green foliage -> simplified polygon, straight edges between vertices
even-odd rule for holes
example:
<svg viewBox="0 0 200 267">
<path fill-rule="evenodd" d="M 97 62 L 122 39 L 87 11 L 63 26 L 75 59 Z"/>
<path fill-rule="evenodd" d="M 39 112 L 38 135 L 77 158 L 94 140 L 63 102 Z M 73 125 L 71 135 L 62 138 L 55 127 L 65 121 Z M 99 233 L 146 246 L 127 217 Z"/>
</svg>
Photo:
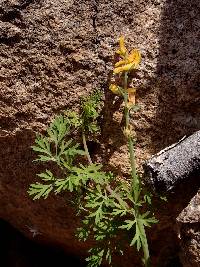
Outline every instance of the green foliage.
<svg viewBox="0 0 200 267">
<path fill-rule="evenodd" d="M 96 92 L 88 97 L 82 98 L 81 103 L 81 109 L 80 113 L 73 111 L 68 111 L 54 119 L 47 130 L 46 135 L 37 135 L 34 146 L 31 147 L 37 154 L 37 161 L 44 162 L 48 162 L 49 169 L 37 175 L 40 181 L 30 185 L 28 193 L 34 200 L 42 198 L 46 199 L 50 193 L 59 194 L 67 191 L 74 193 L 78 200 L 74 202 L 77 210 L 77 214 L 82 220 L 82 226 L 77 229 L 76 235 L 79 240 L 84 242 L 88 239 L 95 241 L 95 246 L 89 250 L 89 255 L 86 259 L 89 267 L 95 267 L 100 266 L 105 260 L 112 266 L 112 255 L 118 253 L 122 255 L 125 248 L 123 240 L 129 240 L 130 246 L 136 246 L 138 251 L 142 248 L 144 255 L 144 263 L 146 267 L 149 261 L 149 257 L 148 244 L 145 229 L 158 221 L 148 211 L 144 212 L 151 203 L 151 194 L 147 193 L 143 193 L 143 189 L 139 178 L 134 167 L 134 162 L 132 157 L 131 161 L 132 173 L 129 183 L 125 183 L 122 178 L 119 182 L 111 172 L 103 172 L 103 165 L 93 163 L 89 154 L 86 141 L 86 135 L 93 134 L 100 130 L 97 124 L 100 111 L 101 95 Z M 83 140 L 84 151 L 71 137 L 74 131 L 81 132 Z M 133 155 L 131 135 L 127 134 L 127 138 L 129 142 L 130 155 Z M 59 170 L 59 178 L 54 172 L 56 165 Z M 88 163 L 83 164 L 87 159 Z"/>
<path fill-rule="evenodd" d="M 101 265 L 104 254 L 104 249 L 98 248 L 93 248 L 89 250 L 89 253 L 92 255 L 87 258 L 86 259 L 86 260 L 88 263 L 89 264 L 86 266 L 90 267 L 94 267 L 99 266 Z"/>
<path fill-rule="evenodd" d="M 94 133 L 99 132 L 99 127 L 97 123 L 97 119 L 99 116 L 100 107 L 101 103 L 101 99 L 102 95 L 100 92 L 101 91 L 96 90 L 94 93 L 81 99 L 81 103 L 82 115 L 81 113 L 82 121 L 82 125 L 85 131 L 93 134 Z"/>
<path fill-rule="evenodd" d="M 38 153 L 37 161 L 51 161 L 55 163 L 60 167 L 63 172 L 63 178 L 56 178 L 49 169 L 45 172 L 37 175 L 41 178 L 43 183 L 32 184 L 28 192 L 34 199 L 38 199 L 42 197 L 46 198 L 52 190 L 57 194 L 63 191 L 68 190 L 72 192 L 86 186 L 88 181 L 94 182 L 97 184 L 104 184 L 111 179 L 111 174 L 101 171 L 102 166 L 98 164 L 92 164 L 84 166 L 85 165 L 80 164 L 77 166 L 73 166 L 74 159 L 78 156 L 85 156 L 85 152 L 79 148 L 79 144 L 73 142 L 73 140 L 69 138 L 71 123 L 72 122 L 62 116 L 59 116 L 52 122 L 50 126 L 47 130 L 47 136 L 43 136 L 39 135 L 36 138 L 36 144 L 31 148 Z"/>
</svg>

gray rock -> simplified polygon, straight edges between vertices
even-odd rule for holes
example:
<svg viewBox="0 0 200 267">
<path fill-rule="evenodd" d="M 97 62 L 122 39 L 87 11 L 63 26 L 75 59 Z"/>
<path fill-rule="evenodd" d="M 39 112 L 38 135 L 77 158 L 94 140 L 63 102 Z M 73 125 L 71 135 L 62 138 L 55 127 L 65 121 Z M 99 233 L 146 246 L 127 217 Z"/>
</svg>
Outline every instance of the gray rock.
<svg viewBox="0 0 200 267">
<path fill-rule="evenodd" d="M 180 253 L 183 266 L 184 267 L 196 267 L 200 266 L 200 191 L 199 191 L 190 202 L 188 206 L 181 212 L 177 218 L 178 232 L 180 240 L 181 249 L 181 253 Z"/>
<path fill-rule="evenodd" d="M 156 192 L 161 193 L 169 193 L 170 191 L 174 191 L 176 186 L 182 183 L 188 182 L 195 176 L 196 178 L 200 171 L 200 131 L 198 131 L 190 136 L 181 140 L 177 143 L 170 146 L 161 151 L 146 162 L 144 166 L 145 170 L 145 176 L 147 177 L 147 181 L 151 184 Z"/>
</svg>

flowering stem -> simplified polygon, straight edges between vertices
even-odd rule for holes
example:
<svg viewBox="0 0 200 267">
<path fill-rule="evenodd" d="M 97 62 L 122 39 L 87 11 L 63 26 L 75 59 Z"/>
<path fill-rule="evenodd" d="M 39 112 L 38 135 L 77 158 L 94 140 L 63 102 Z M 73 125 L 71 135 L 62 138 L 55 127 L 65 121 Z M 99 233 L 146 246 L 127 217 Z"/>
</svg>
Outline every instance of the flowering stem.
<svg viewBox="0 0 200 267">
<path fill-rule="evenodd" d="M 132 188 L 134 189 L 136 188 L 138 183 L 137 176 L 135 160 L 135 155 L 133 143 L 133 140 L 131 136 L 131 133 L 128 133 L 127 137 L 128 141 L 128 145 L 130 157 L 131 171 L 131 173 L 133 181 Z M 130 129 L 130 121 L 128 103 L 128 94 L 127 90 L 128 78 L 128 74 L 129 73 L 125 72 L 124 79 L 124 88 L 125 94 L 124 93 L 125 110 L 125 128 L 127 131 L 127 133 Z M 135 193 L 134 191 L 134 198 L 136 198 Z"/>
<path fill-rule="evenodd" d="M 124 91 L 125 115 L 124 113 L 125 119 L 125 131 L 127 139 L 129 152 L 130 156 L 131 171 L 132 181 L 132 186 L 131 186 L 135 203 L 134 207 L 136 220 L 137 218 L 139 213 L 139 209 L 137 204 L 139 195 L 141 190 L 139 181 L 137 175 L 136 165 L 135 158 L 134 141 L 132 137 L 131 129 L 130 124 L 130 115 L 128 105 L 128 94 L 127 90 L 128 80 L 128 72 L 125 72 L 124 77 Z M 139 230 L 145 235 L 145 239 L 141 241 L 144 255 L 144 263 L 146 267 L 148 266 L 149 258 L 149 252 L 147 240 L 145 230 L 143 226 L 139 226 L 143 228 Z"/>
<path fill-rule="evenodd" d="M 124 95 L 125 109 L 125 127 L 127 128 L 129 124 L 129 113 L 128 104 L 127 106 L 128 102 L 128 94 L 127 90 L 128 80 L 128 74 L 129 73 L 125 72 L 124 81 L 124 93 L 125 91 Z"/>
</svg>

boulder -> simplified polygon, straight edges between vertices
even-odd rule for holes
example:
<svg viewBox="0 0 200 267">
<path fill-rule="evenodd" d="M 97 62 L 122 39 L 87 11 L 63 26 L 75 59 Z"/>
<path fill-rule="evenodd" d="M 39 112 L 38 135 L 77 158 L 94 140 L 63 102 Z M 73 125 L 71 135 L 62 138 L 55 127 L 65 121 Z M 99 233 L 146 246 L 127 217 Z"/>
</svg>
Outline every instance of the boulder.
<svg viewBox="0 0 200 267">
<path fill-rule="evenodd" d="M 185 137 L 178 142 L 166 148 L 155 155 L 149 160 L 144 164 L 145 174 L 148 180 L 147 181 L 154 189 L 157 193 L 161 193 L 165 194 L 174 191 L 176 187 L 180 184 L 185 184 L 186 186 L 192 182 L 192 179 L 196 179 L 196 178 L 200 172 L 200 130 L 188 137 Z"/>
<path fill-rule="evenodd" d="M 181 212 L 177 218 L 178 231 L 180 240 L 181 248 L 181 252 L 180 252 L 182 264 L 183 264 L 183 267 L 196 267 L 200 266 L 200 230 L 199 232 L 200 226 L 200 191 L 197 192 L 197 193 L 192 199 L 186 208 Z"/>
<path fill-rule="evenodd" d="M 104 106 L 102 110 L 100 148 L 93 144 L 93 153 L 99 161 L 106 164 L 112 170 L 126 176 L 129 168 L 127 152 L 120 125 L 121 121 L 118 102 L 108 89 L 112 74 L 112 67 L 119 36 L 124 34 L 129 48 L 139 48 L 142 54 L 142 62 L 139 69 L 132 78 L 132 84 L 138 88 L 137 101 L 141 108 L 132 120 L 137 134 L 138 143 L 136 152 L 138 166 L 151 155 L 200 128 L 200 121 L 197 115 L 200 110 L 199 99 L 199 12 L 200 2 L 196 0 L 137 0 L 67 0 L 0 0 L 0 217 L 7 221 L 28 237 L 43 242 L 57 244 L 78 255 L 85 254 L 88 244 L 77 243 L 73 233 L 78 221 L 66 195 L 52 196 L 44 201 L 32 201 L 27 194 L 28 185 L 36 180 L 36 175 L 43 167 L 32 162 L 35 156 L 30 147 L 34 141 L 36 132 L 43 132 L 53 117 L 61 111 L 72 107 L 78 109 L 79 97 L 97 88 L 104 93 Z M 153 237 L 159 246 L 152 251 L 153 258 L 157 258 L 161 250 L 175 251 L 176 244 L 172 242 L 175 235 L 171 229 L 176 218 L 168 211 L 168 215 L 163 217 L 162 225 Z M 170 237 L 165 243 L 159 242 L 166 228 Z M 183 199 L 174 214 L 180 212 L 185 203 Z M 124 262 L 119 261 L 119 265 L 124 266 Z"/>
</svg>

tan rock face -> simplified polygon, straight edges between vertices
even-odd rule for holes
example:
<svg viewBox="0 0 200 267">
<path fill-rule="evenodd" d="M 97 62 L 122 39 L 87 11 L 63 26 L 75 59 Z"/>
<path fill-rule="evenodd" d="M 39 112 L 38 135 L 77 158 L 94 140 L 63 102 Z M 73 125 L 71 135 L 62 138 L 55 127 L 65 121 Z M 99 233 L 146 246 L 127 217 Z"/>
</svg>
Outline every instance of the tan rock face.
<svg viewBox="0 0 200 267">
<path fill-rule="evenodd" d="M 80 95 L 86 94 L 96 87 L 105 92 L 105 99 L 101 123 L 102 135 L 100 139 L 101 149 L 94 151 L 99 161 L 105 162 L 113 171 L 121 167 L 122 174 L 126 173 L 129 165 L 120 124 L 120 115 L 112 116 L 118 110 L 118 106 L 113 95 L 107 90 L 112 72 L 112 65 L 118 37 L 122 34 L 126 37 L 129 48 L 135 47 L 141 50 L 143 60 L 139 70 L 133 78 L 132 84 L 139 87 L 137 99 L 141 109 L 133 120 L 138 136 L 137 154 L 139 163 L 164 147 L 176 141 L 185 134 L 189 134 L 200 128 L 199 114 L 199 41 L 199 1 L 180 0 L 176 1 L 162 0 L 117 0 L 113 1 L 103 0 L 43 0 L 0 0 L 0 206 L 0 216 L 8 221 L 31 239 L 33 235 L 30 229 L 36 229 L 40 234 L 36 238 L 61 244 L 77 253 L 84 253 L 85 245 L 78 243 L 74 238 L 73 233 L 77 220 L 67 200 L 68 196 L 51 197 L 47 200 L 34 202 L 28 198 L 26 191 L 30 183 L 35 181 L 35 176 L 41 167 L 32 163 L 34 155 L 30 148 L 33 143 L 36 132 L 44 130 L 54 115 L 65 109 L 73 107 L 78 108 L 78 100 Z M 170 228 L 173 223 L 173 214 L 168 214 L 166 227 Z M 152 252 L 157 258 L 160 248 Z M 162 248 L 173 246 L 170 241 Z M 158 231 L 157 235 L 163 235 Z"/>
</svg>

